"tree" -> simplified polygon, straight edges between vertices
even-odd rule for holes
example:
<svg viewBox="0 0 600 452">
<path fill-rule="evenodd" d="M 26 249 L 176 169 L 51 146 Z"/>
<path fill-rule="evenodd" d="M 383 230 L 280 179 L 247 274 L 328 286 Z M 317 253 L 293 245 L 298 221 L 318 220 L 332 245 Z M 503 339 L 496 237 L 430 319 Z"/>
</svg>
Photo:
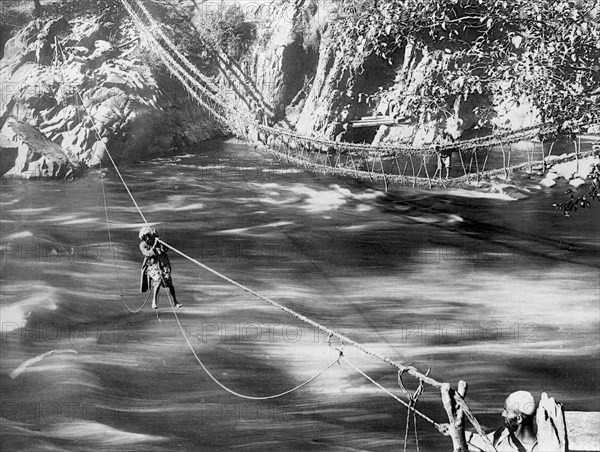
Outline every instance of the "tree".
<svg viewBox="0 0 600 452">
<path fill-rule="evenodd" d="M 593 202 L 600 201 L 600 164 L 595 164 L 592 171 L 588 177 L 590 180 L 590 184 L 586 191 L 576 196 L 572 194 L 569 200 L 560 203 L 552 204 L 558 210 L 562 210 L 565 216 L 569 217 L 572 212 L 576 212 L 579 208 L 583 209 L 591 207 Z"/>
<path fill-rule="evenodd" d="M 472 93 L 529 98 L 539 110 L 543 121 L 562 123 L 568 120 L 578 124 L 600 122 L 600 26 L 598 22 L 600 5 L 594 0 L 381 0 L 376 9 L 369 0 L 343 0 L 342 12 L 333 25 L 333 32 L 339 48 L 354 56 L 358 48 L 367 54 L 374 53 L 392 63 L 395 56 L 410 42 L 416 49 L 433 55 L 439 62 L 421 88 L 422 98 L 415 100 L 414 108 L 428 109 L 432 114 L 439 114 L 449 101 L 459 96 L 467 97 Z"/>
</svg>

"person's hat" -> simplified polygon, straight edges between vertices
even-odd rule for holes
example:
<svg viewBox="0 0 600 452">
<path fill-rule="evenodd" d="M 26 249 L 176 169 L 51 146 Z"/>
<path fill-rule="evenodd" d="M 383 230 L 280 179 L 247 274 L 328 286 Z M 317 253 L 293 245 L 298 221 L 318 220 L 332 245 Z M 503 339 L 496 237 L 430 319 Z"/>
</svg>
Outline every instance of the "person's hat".
<svg viewBox="0 0 600 452">
<path fill-rule="evenodd" d="M 516 391 L 508 396 L 505 403 L 505 407 L 512 410 L 517 411 L 523 414 L 530 416 L 534 414 L 536 407 L 534 398 L 530 392 L 526 391 Z"/>
<path fill-rule="evenodd" d="M 142 227 L 139 233 L 139 239 L 142 241 L 145 236 L 154 234 L 154 232 L 150 227 L 146 226 Z"/>
</svg>

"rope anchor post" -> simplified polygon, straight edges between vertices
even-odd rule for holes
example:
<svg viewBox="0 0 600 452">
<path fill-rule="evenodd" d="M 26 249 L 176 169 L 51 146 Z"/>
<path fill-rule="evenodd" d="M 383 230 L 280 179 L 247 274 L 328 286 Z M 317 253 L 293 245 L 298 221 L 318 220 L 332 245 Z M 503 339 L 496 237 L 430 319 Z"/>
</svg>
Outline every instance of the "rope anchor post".
<svg viewBox="0 0 600 452">
<path fill-rule="evenodd" d="M 465 433 L 465 429 L 463 408 L 456 396 L 457 394 L 463 399 L 465 398 L 468 386 L 465 381 L 460 380 L 456 391 L 452 389 L 449 383 L 443 383 L 441 389 L 441 396 L 444 408 L 448 416 L 449 422 L 447 426 L 447 430 L 443 433 L 451 437 L 453 444 L 453 452 L 467 452 L 468 448 Z"/>
</svg>

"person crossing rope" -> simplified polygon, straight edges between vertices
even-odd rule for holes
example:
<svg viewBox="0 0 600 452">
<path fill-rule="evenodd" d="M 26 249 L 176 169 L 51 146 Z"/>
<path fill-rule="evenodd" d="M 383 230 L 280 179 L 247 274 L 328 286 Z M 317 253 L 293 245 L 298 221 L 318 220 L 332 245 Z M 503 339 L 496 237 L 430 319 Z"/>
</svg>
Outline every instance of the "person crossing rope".
<svg viewBox="0 0 600 452">
<path fill-rule="evenodd" d="M 449 179 L 449 174 L 451 167 L 451 160 L 453 149 L 451 148 L 446 148 L 442 149 L 440 145 L 445 145 L 453 142 L 454 140 L 451 135 L 444 131 L 441 137 L 440 143 L 435 146 L 435 150 L 437 154 L 437 168 L 433 178 L 435 178 L 439 174 L 440 179 L 442 178 L 442 174 L 445 169 L 445 179 Z"/>
<path fill-rule="evenodd" d="M 172 297 L 174 307 L 181 308 L 182 304 L 177 301 L 176 295 L 171 276 L 171 267 L 167 252 L 168 248 L 159 242 L 157 231 L 145 226 L 139 231 L 139 237 L 141 241 L 139 246 L 144 258 L 141 270 L 141 277 L 140 292 L 144 293 L 152 286 L 153 293 L 152 308 L 158 309 L 157 299 L 160 289 L 163 285 L 168 289 Z"/>
</svg>

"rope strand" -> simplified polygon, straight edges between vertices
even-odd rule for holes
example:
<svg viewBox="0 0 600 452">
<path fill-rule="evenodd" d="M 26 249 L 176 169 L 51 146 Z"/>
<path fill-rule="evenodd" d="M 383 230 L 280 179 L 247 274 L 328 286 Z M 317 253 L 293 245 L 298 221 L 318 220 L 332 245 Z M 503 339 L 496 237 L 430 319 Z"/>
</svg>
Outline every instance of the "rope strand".
<svg viewBox="0 0 600 452">
<path fill-rule="evenodd" d="M 118 284 L 121 299 L 123 303 L 129 312 L 135 314 L 140 312 L 145 306 L 150 298 L 151 293 L 150 290 L 143 304 L 136 310 L 132 310 L 128 305 L 125 299 L 116 262 L 116 260 L 109 222 L 107 202 L 106 197 L 103 174 L 102 173 L 102 165 L 100 162 L 100 176 L 104 206 L 106 224 L 110 248 L 112 257 L 113 265 Z"/>
<path fill-rule="evenodd" d="M 386 388 L 373 379 L 363 371 L 355 365 L 344 356 L 340 358 L 345 362 L 351 367 L 376 386 L 391 397 L 404 406 L 410 411 L 412 411 L 419 416 L 428 422 L 439 430 L 442 428 L 441 425 L 425 414 L 418 410 L 413 406 L 409 403 L 401 399 Z"/>
<path fill-rule="evenodd" d="M 368 349 L 363 345 L 291 309 L 267 297 L 260 294 L 246 286 L 228 277 L 195 259 L 166 242 L 160 239 L 157 240 L 178 254 L 209 272 L 248 293 L 291 315 L 301 321 L 321 330 L 329 335 L 337 338 L 344 343 L 351 345 L 367 354 L 375 357 L 397 368 L 405 371 L 414 377 L 437 388 L 441 388 L 443 384 L 423 374 L 413 367 L 403 365 L 395 362 L 389 358 L 378 353 Z"/>
<path fill-rule="evenodd" d="M 186 343 L 196 360 L 203 370 L 210 378 L 212 380 L 225 391 L 239 398 L 250 400 L 266 400 L 278 398 L 294 392 L 309 384 L 339 362 L 339 358 L 338 358 L 325 368 L 307 380 L 291 389 L 280 393 L 268 396 L 251 396 L 242 394 L 229 388 L 219 381 L 206 367 L 196 352 L 188 338 L 187 334 L 180 321 L 175 308 L 175 303 L 167 287 L 164 279 L 161 274 L 161 280 L 171 304 L 172 311 Z"/>
<path fill-rule="evenodd" d="M 144 308 L 148 301 L 151 293 L 149 293 L 144 302 L 137 310 L 132 310 L 126 302 L 117 266 L 108 213 L 108 210 L 101 157 L 99 159 L 100 177 L 106 225 L 113 265 L 118 284 L 121 299 L 127 310 L 134 314 L 138 313 Z M 92 128 L 96 135 L 98 141 L 102 143 L 102 138 L 93 118 L 85 106 L 85 104 L 78 88 L 74 86 L 75 90 L 76 113 L 77 111 L 78 122 L 82 122 L 79 116 L 78 99 L 85 113 L 86 117 L 90 119 L 93 126 Z M 141 216 L 145 219 L 141 211 L 119 172 L 106 147 L 104 146 L 106 151 L 110 158 L 125 187 L 137 208 Z M 64 65 L 67 60 L 64 51 L 57 38 L 55 36 L 55 52 L 58 64 L 58 55 L 60 51 Z M 60 73 L 64 84 L 64 73 L 61 65 Z"/>
</svg>

